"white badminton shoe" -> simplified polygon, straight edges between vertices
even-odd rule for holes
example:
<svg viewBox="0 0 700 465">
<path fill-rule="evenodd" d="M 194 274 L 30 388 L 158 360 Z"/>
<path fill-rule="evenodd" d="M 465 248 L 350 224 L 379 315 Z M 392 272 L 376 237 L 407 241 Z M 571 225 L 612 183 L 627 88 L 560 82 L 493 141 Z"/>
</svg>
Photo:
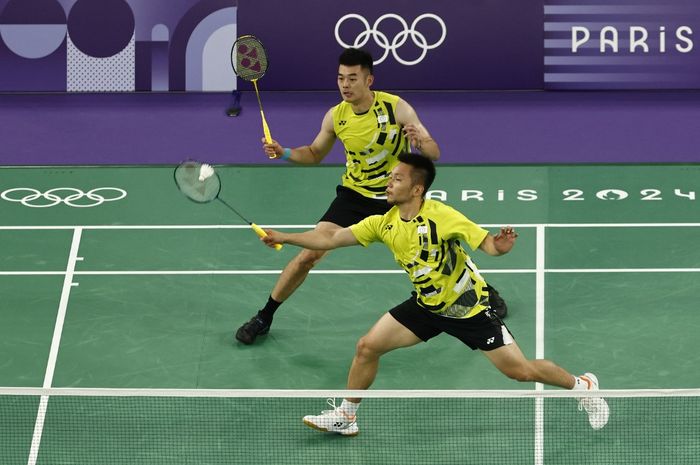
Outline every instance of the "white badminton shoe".
<svg viewBox="0 0 700 465">
<path fill-rule="evenodd" d="M 310 427 L 321 431 L 337 433 L 346 436 L 354 436 L 359 433 L 355 415 L 349 415 L 338 406 L 335 405 L 335 399 L 327 399 L 327 403 L 334 409 L 322 411 L 320 415 L 308 415 L 303 417 L 303 422 Z"/>
<path fill-rule="evenodd" d="M 585 410 L 588 415 L 589 423 L 594 430 L 602 429 L 608 422 L 610 413 L 608 404 L 603 398 L 597 397 L 584 397 L 578 398 L 579 404 L 579 411 Z M 591 373 L 586 373 L 580 376 L 581 379 L 588 383 L 588 390 L 599 390 L 599 383 L 597 377 Z"/>
</svg>

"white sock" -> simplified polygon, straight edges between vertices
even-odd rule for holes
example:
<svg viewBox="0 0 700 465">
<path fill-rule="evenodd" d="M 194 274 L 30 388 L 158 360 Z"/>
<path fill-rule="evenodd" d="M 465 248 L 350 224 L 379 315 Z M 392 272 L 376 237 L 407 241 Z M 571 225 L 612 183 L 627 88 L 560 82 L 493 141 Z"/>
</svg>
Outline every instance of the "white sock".
<svg viewBox="0 0 700 465">
<path fill-rule="evenodd" d="M 347 415 L 351 416 L 355 416 L 360 404 L 351 402 L 344 398 L 340 407 Z"/>
<path fill-rule="evenodd" d="M 574 388 L 573 386 L 572 390 L 588 390 L 589 388 L 589 383 L 583 379 L 577 376 L 573 376 L 575 381 Z"/>
</svg>

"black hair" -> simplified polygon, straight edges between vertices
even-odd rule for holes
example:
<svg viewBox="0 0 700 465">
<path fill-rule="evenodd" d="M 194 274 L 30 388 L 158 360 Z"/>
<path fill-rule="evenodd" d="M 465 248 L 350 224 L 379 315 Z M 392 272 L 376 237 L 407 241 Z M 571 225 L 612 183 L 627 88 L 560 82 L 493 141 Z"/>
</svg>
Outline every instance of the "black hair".
<svg viewBox="0 0 700 465">
<path fill-rule="evenodd" d="M 372 76 L 373 72 L 373 59 L 370 53 L 362 49 L 348 48 L 343 51 L 339 57 L 339 65 L 352 66 L 360 65 L 362 69 L 367 69 Z"/>
<path fill-rule="evenodd" d="M 416 183 L 424 185 L 424 191 L 423 196 L 429 190 L 436 176 L 436 170 L 433 161 L 425 156 L 413 153 L 403 152 L 398 155 L 398 160 L 403 163 L 410 165 L 413 168 L 412 173 L 412 181 Z"/>
</svg>

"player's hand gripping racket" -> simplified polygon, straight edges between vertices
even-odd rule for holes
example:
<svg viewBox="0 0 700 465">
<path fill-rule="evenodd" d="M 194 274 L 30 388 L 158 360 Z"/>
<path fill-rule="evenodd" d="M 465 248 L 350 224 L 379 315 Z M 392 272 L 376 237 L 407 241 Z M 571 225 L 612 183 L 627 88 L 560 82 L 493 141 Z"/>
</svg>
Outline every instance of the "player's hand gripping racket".
<svg viewBox="0 0 700 465">
<path fill-rule="evenodd" d="M 203 164 L 196 161 L 189 160 L 184 162 L 177 166 L 174 172 L 174 179 L 177 186 L 181 192 L 191 200 L 198 203 L 207 203 L 216 199 L 231 210 L 244 221 L 249 224 L 256 234 L 260 237 L 266 237 L 267 235 L 262 228 L 248 220 L 228 203 L 219 197 L 221 189 L 221 182 L 219 176 L 211 166 L 207 164 Z M 283 245 L 277 244 L 274 249 L 280 250 Z"/>
<path fill-rule="evenodd" d="M 231 61 L 235 74 L 242 79 L 253 83 L 260 110 L 264 135 L 265 139 L 268 144 L 272 143 L 272 137 L 264 114 L 257 83 L 258 80 L 263 77 L 267 70 L 268 66 L 267 54 L 260 40 L 251 35 L 245 35 L 240 37 L 234 42 L 231 53 Z"/>
</svg>

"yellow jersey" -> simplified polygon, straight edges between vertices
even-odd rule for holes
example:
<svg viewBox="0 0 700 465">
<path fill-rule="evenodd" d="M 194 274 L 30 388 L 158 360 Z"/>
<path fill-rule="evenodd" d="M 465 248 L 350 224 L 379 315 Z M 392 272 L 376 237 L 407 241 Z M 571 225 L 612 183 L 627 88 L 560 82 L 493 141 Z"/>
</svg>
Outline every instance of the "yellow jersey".
<svg viewBox="0 0 700 465">
<path fill-rule="evenodd" d="M 383 242 L 392 252 L 396 261 L 408 274 L 416 291 L 418 304 L 434 313 L 453 318 L 469 318 L 488 308 L 489 297 L 486 284 L 478 269 L 462 246 L 463 242 L 475 251 L 489 233 L 456 210 L 438 201 L 426 199 L 416 217 L 409 221 L 400 218 L 398 206 L 394 206 L 385 215 L 373 215 L 349 227 L 360 244 L 366 246 L 373 242 Z"/>
<path fill-rule="evenodd" d="M 354 114 L 351 104 L 344 101 L 332 108 L 334 131 L 339 140 L 343 143 L 346 156 L 346 170 L 342 177 L 342 185 L 370 198 L 386 199 L 385 191 L 391 170 L 398 164 L 397 154 L 409 150 L 409 143 L 396 120 L 395 111 L 399 96 L 374 90 L 374 100 L 369 110 L 361 114 Z"/>
</svg>

